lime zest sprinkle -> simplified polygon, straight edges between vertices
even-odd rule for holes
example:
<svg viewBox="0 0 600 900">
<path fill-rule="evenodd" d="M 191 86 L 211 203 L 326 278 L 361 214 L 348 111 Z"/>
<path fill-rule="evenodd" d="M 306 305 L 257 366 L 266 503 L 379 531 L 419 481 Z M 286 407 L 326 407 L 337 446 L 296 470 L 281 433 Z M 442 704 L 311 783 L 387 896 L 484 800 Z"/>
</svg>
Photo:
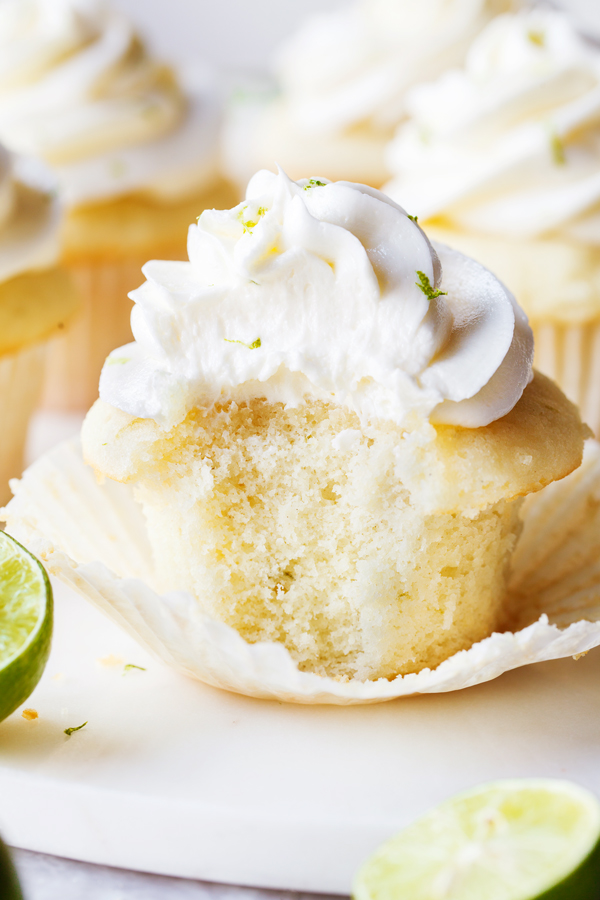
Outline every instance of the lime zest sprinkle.
<svg viewBox="0 0 600 900">
<path fill-rule="evenodd" d="M 126 664 L 125 666 L 124 664 L 123 674 L 127 673 L 126 672 L 134 669 L 142 671 L 147 671 L 145 667 L 143 667 L 133 664 Z"/>
<path fill-rule="evenodd" d="M 527 36 L 530 42 L 540 47 L 545 47 L 546 37 L 544 31 L 532 29 L 527 32 Z"/>
<path fill-rule="evenodd" d="M 416 224 L 418 224 L 418 216 L 415 215 L 415 216 L 408 214 L 407 215 L 408 219 L 409 219 Z"/>
<path fill-rule="evenodd" d="M 305 185 L 304 189 L 305 191 L 311 188 L 318 186 L 326 186 L 326 183 L 321 181 L 317 179 L 309 179 L 309 181 L 307 185 Z"/>
<path fill-rule="evenodd" d="M 564 144 L 559 135 L 553 131 L 550 136 L 550 143 L 553 161 L 557 165 L 566 165 L 566 156 Z"/>
<path fill-rule="evenodd" d="M 240 344 L 250 349 L 256 349 L 261 347 L 261 339 L 259 336 L 256 340 L 249 344 L 239 340 L 223 338 L 227 342 Z"/>
<path fill-rule="evenodd" d="M 414 282 L 430 301 L 442 295 L 447 295 L 447 292 L 436 289 L 433 288 L 428 277 L 424 272 L 417 270 L 416 273 L 420 281 Z"/>
<path fill-rule="evenodd" d="M 82 725 L 74 727 L 67 728 L 64 730 L 64 734 L 70 737 L 73 733 L 78 731 L 85 727 L 88 723 L 88 721 L 87 721 L 82 724 Z"/>
<path fill-rule="evenodd" d="M 120 365 L 125 364 L 131 361 L 130 358 L 124 357 L 109 356 L 106 361 L 105 365 Z"/>
</svg>

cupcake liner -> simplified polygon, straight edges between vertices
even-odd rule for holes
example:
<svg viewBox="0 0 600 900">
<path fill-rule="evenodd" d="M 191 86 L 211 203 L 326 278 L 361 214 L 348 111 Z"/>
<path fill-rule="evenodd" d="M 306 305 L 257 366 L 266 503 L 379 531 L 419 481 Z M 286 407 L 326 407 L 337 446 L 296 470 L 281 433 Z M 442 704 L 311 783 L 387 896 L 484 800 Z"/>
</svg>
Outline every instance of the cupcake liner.
<svg viewBox="0 0 600 900">
<path fill-rule="evenodd" d="M 60 337 L 54 339 L 49 346 L 47 369 L 41 405 L 48 409 L 64 411 L 87 410 L 97 398 L 100 373 L 106 357 L 112 350 L 132 340 L 130 317 L 133 304 L 126 295 L 144 281 L 141 268 L 146 259 L 140 259 L 110 262 L 95 262 L 66 265 L 82 298 L 82 310 L 78 317 Z"/>
<path fill-rule="evenodd" d="M 535 358 L 534 364 L 537 369 L 557 382 L 564 392 L 580 409 L 583 419 L 592 429 L 596 436 L 600 436 L 600 321 L 581 324 L 568 324 L 548 322 L 531 323 L 534 334 Z"/>
<path fill-rule="evenodd" d="M 525 505 L 523 534 L 516 552 L 507 607 L 517 623 L 515 631 L 494 634 L 446 660 L 434 670 L 426 669 L 388 681 L 341 681 L 299 671 L 285 647 L 274 643 L 249 644 L 233 629 L 202 614 L 193 598 L 186 592 L 157 593 L 152 587 L 154 572 L 143 516 L 130 487 L 107 481 L 98 485 L 90 468 L 84 464 L 77 440 L 60 445 L 35 463 L 12 486 L 15 495 L 3 513 L 10 532 L 44 561 L 48 570 L 83 595 L 157 657 L 182 672 L 214 686 L 257 697 L 302 703 L 358 704 L 378 702 L 412 694 L 457 690 L 493 679 L 504 672 L 530 663 L 581 654 L 600 644 L 600 565 L 594 563 L 600 543 L 600 444 L 588 442 L 583 467 L 569 477 L 529 498 Z"/>
<path fill-rule="evenodd" d="M 22 473 L 25 443 L 30 418 L 37 404 L 42 386 L 47 347 L 47 343 L 37 343 L 26 347 L 18 352 L 0 356 L 0 421 L 2 428 L 2 438 L 0 442 L 0 502 L 6 502 L 10 497 L 9 480 Z"/>
</svg>

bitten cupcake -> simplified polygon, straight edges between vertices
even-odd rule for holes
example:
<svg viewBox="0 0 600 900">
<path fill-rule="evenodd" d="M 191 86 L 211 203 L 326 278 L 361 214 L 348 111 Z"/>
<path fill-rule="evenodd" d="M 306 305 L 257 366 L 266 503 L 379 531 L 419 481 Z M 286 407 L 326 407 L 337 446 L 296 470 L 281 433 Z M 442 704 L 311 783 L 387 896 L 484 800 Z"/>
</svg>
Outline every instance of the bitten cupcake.
<svg viewBox="0 0 600 900">
<path fill-rule="evenodd" d="M 568 396 L 580 406 L 583 418 L 597 431 L 600 425 L 600 71 L 600 51 L 577 34 L 567 16 L 550 10 L 537 9 L 524 13 L 499 17 L 473 42 L 464 69 L 445 74 L 439 81 L 413 89 L 407 101 L 412 120 L 400 128 L 388 151 L 389 166 L 398 174 L 384 189 L 424 223 L 430 235 L 476 257 L 505 281 L 529 315 L 536 341 L 536 366 L 558 382 Z"/>
<path fill-rule="evenodd" d="M 581 463 L 583 430 L 577 411 L 548 379 L 532 373 L 533 340 L 526 318 L 505 286 L 475 261 L 442 246 L 435 250 L 420 227 L 385 195 L 363 185 L 289 179 L 281 173 L 259 172 L 248 185 L 246 201 L 230 211 L 205 211 L 188 235 L 189 262 L 154 261 L 143 267 L 147 282 L 133 294 L 132 326 L 136 341 L 109 355 L 101 377 L 100 397 L 85 420 L 82 436 L 85 457 L 101 477 L 131 484 L 144 511 L 155 562 L 152 585 L 160 591 L 188 591 L 201 612 L 234 628 L 249 643 L 271 641 L 285 646 L 301 671 L 343 679 L 386 679 L 432 667 L 504 625 L 507 569 L 520 529 L 520 498 L 569 473 Z"/>
<path fill-rule="evenodd" d="M 60 209 L 47 174 L 39 165 L 20 159 L 15 159 L 0 145 L 0 425 L 3 431 L 0 446 L 0 502 L 6 501 L 10 495 L 8 480 L 20 474 L 23 467 L 23 454 L 30 416 L 39 400 L 49 339 L 66 327 L 78 309 L 77 295 L 67 274 L 56 266 L 59 252 Z"/>
<path fill-rule="evenodd" d="M 273 63 L 280 93 L 274 98 L 251 89 L 238 92 L 230 104 L 224 135 L 224 155 L 231 176 L 243 187 L 256 169 L 280 164 L 293 177 L 297 178 L 314 171 L 332 179 L 346 179 L 379 186 L 390 176 L 384 151 L 396 125 L 406 116 L 404 94 L 410 86 L 461 63 L 472 39 L 494 15 L 517 6 L 517 0 L 356 0 L 350 7 L 310 17 L 297 33 L 282 45 Z"/>
<path fill-rule="evenodd" d="M 45 404 L 61 408 L 87 408 L 97 396 L 97 380 L 106 353 L 130 338 L 128 291 L 139 284 L 139 268 L 148 257 L 184 258 L 187 226 L 205 207 L 234 202 L 217 168 L 217 134 L 220 115 L 216 91 L 208 82 L 185 91 L 169 68 L 150 57 L 128 19 L 99 0 L 6 0 L 0 6 L 0 136 L 11 148 L 43 159 L 54 169 L 68 212 L 62 238 L 62 256 L 84 297 L 85 309 L 78 325 L 53 346 Z"/>
</svg>

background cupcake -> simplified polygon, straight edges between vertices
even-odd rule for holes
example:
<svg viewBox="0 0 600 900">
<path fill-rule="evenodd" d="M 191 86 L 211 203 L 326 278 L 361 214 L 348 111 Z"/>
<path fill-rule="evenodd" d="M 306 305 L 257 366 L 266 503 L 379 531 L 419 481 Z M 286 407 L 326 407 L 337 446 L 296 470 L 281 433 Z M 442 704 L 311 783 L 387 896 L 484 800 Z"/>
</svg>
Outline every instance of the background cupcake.
<svg viewBox="0 0 600 900">
<path fill-rule="evenodd" d="M 273 63 L 281 94 L 267 99 L 251 89 L 238 93 L 231 103 L 224 139 L 224 151 L 230 175 L 243 186 L 256 169 L 280 164 L 293 179 L 311 172 L 332 179 L 349 179 L 379 187 L 390 175 L 384 151 L 396 125 L 405 115 L 404 97 L 406 89 L 416 82 L 434 77 L 449 67 L 460 63 L 472 39 L 495 14 L 517 6 L 514 0 L 361 0 L 344 9 L 311 17 L 294 36 L 282 45 Z"/>
<path fill-rule="evenodd" d="M 3 431 L 0 446 L 0 502 L 7 500 L 10 495 L 8 479 L 21 473 L 29 419 L 38 401 L 42 385 L 48 340 L 67 326 L 78 308 L 78 298 L 68 275 L 56 267 L 59 251 L 60 210 L 54 192 L 50 189 L 48 175 L 37 163 L 15 160 L 0 145 L 0 425 Z"/>
<path fill-rule="evenodd" d="M 558 381 L 569 397 L 580 405 L 584 419 L 597 431 L 600 424 L 600 51 L 576 33 L 569 19 L 558 12 L 540 9 L 496 18 L 474 42 L 463 70 L 447 73 L 434 83 L 414 88 L 407 101 L 412 120 L 400 128 L 388 151 L 388 163 L 397 175 L 384 189 L 427 225 L 428 233 L 474 256 L 503 279 L 527 311 L 535 333 L 537 367 Z"/>
<path fill-rule="evenodd" d="M 102 361 L 111 348 L 130 338 L 128 291 L 139 284 L 141 263 L 153 255 L 174 259 L 185 254 L 187 224 L 207 206 L 220 205 L 226 190 L 217 168 L 216 139 L 219 117 L 216 93 L 208 83 L 185 92 L 170 69 L 150 57 L 128 19 L 99 0 L 5 0 L 0 7 L 0 135 L 9 147 L 42 158 L 53 167 L 68 209 L 62 244 L 62 256 L 84 297 L 85 311 L 75 327 L 53 347 L 46 396 L 48 405 L 65 408 L 86 408 L 97 394 L 97 381 Z"/>
</svg>

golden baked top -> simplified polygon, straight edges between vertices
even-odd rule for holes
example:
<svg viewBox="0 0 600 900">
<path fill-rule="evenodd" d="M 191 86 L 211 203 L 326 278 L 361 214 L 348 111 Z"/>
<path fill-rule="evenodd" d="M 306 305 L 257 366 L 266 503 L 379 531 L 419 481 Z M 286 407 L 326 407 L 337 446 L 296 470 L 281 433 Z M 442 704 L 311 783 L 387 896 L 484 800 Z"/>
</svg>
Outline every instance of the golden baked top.
<svg viewBox="0 0 600 900">
<path fill-rule="evenodd" d="M 44 270 L 26 272 L 0 284 L 0 354 L 12 353 L 27 345 L 50 337 L 54 332 L 59 333 L 79 310 L 79 298 L 68 274 L 58 267 Z"/>
</svg>

